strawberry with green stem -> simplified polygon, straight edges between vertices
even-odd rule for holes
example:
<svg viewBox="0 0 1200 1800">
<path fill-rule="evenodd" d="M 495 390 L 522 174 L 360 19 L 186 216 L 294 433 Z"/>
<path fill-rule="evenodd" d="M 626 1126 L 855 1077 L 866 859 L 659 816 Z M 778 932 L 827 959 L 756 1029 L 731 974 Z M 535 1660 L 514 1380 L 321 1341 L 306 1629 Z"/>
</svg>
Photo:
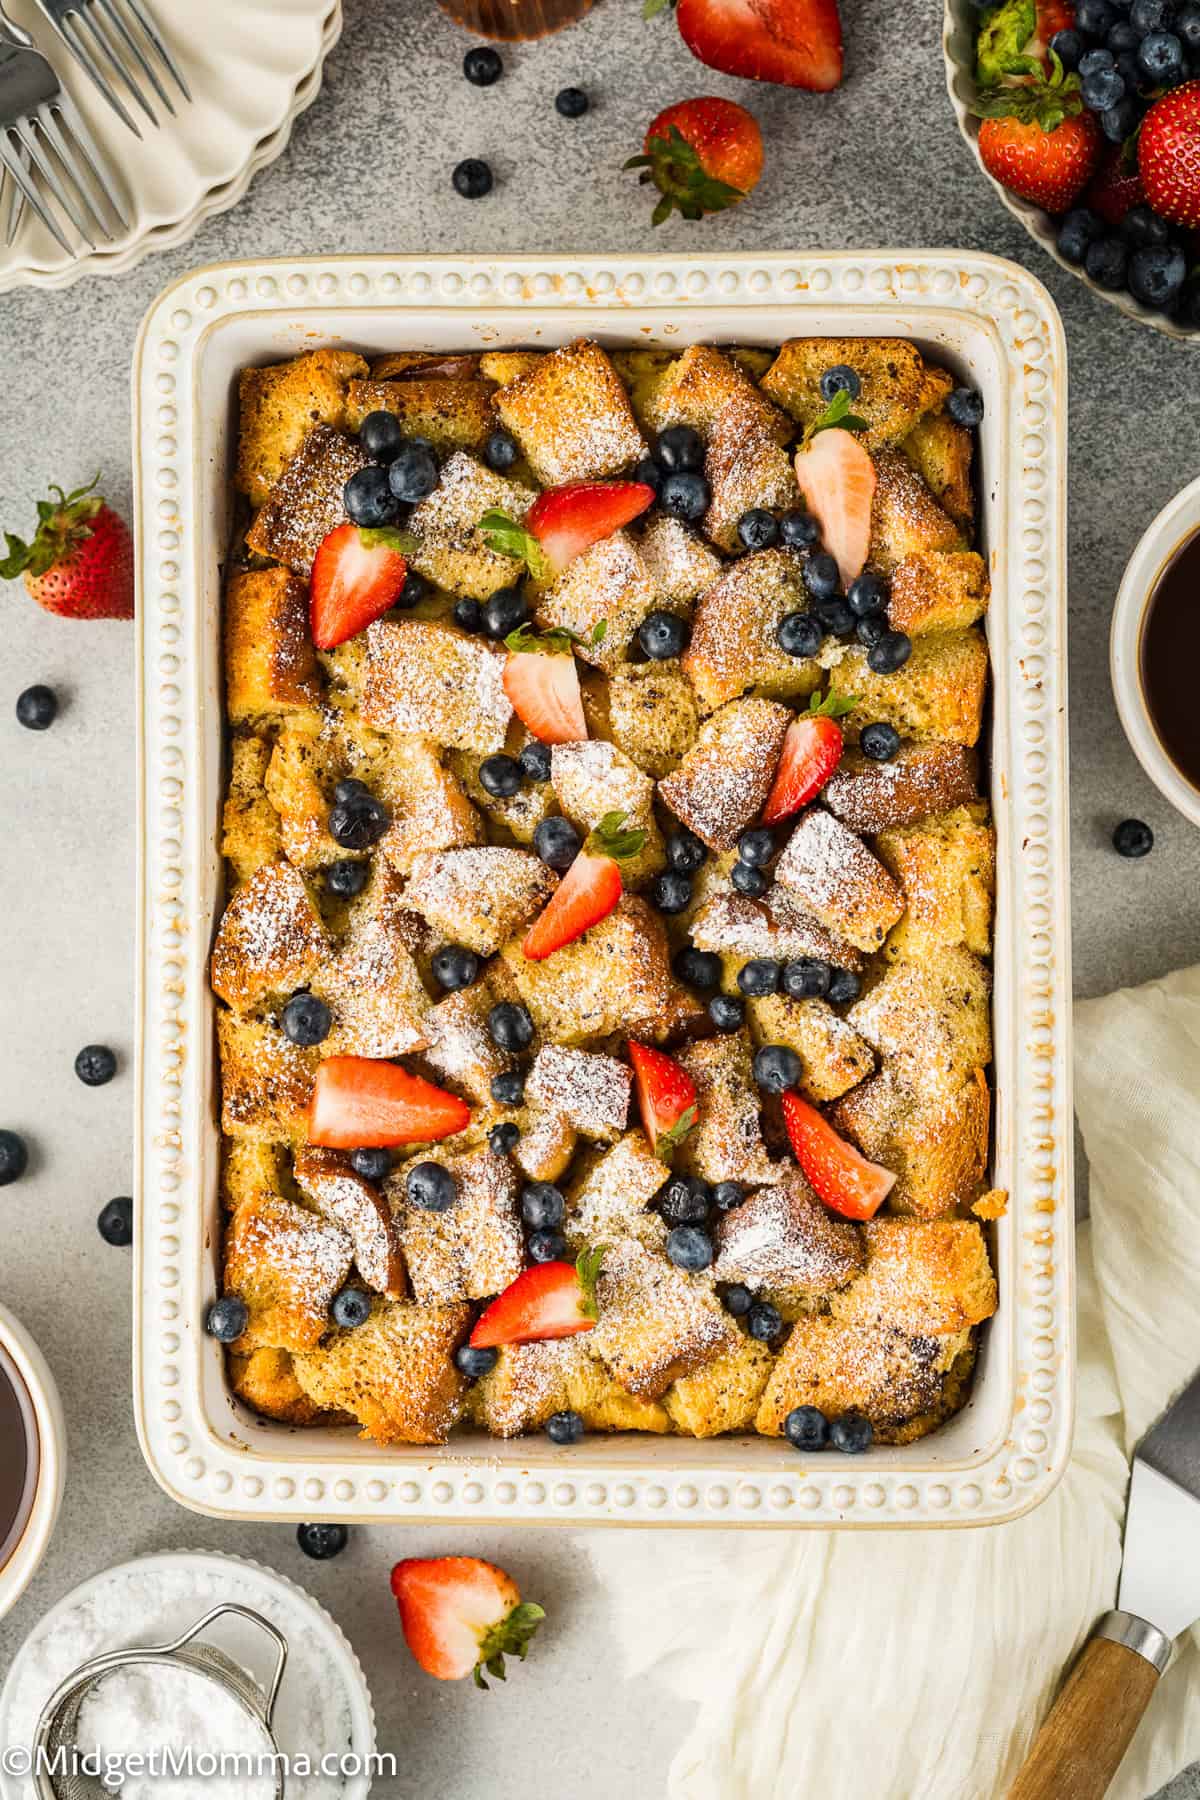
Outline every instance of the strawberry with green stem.
<svg viewBox="0 0 1200 1800">
<path fill-rule="evenodd" d="M 1050 72 L 1032 75 L 1024 85 L 981 89 L 975 110 L 981 121 L 977 145 L 985 169 L 1006 189 L 1054 214 L 1068 212 L 1098 167 L 1104 138 L 1096 116 L 1084 108 L 1078 75 L 1066 73 L 1056 53 L 1050 51 Z"/>
<path fill-rule="evenodd" d="M 527 960 L 541 961 L 575 940 L 614 911 L 624 891 L 620 864 L 638 856 L 645 845 L 645 831 L 625 828 L 626 812 L 607 813 L 591 832 L 548 903 L 527 934 L 522 951 Z"/>
<path fill-rule="evenodd" d="M 563 1260 L 534 1265 L 521 1273 L 484 1311 L 473 1328 L 469 1342 L 474 1348 L 498 1348 L 508 1345 L 555 1340 L 592 1331 L 599 1315 L 596 1287 L 606 1247 L 583 1251 L 574 1264 Z"/>
<path fill-rule="evenodd" d="M 575 634 L 561 628 L 538 635 L 523 625 L 504 639 L 508 654 L 502 677 L 503 690 L 521 722 L 540 741 L 551 745 L 580 742 L 588 736 L 577 667 L 574 656 Z M 598 621 L 592 635 L 592 643 L 600 643 L 606 634 L 605 621 Z"/>
<path fill-rule="evenodd" d="M 77 619 L 132 618 L 135 606 L 132 538 L 124 522 L 95 491 L 100 476 L 69 494 L 53 485 L 50 499 L 37 502 L 38 527 L 30 543 L 5 532 L 7 552 L 0 560 L 0 579 L 13 580 L 23 575 L 28 593 L 43 609 L 56 615 Z"/>
<path fill-rule="evenodd" d="M 679 103 L 660 112 L 647 130 L 641 155 L 630 158 L 623 167 L 641 170 L 640 183 L 656 187 L 660 196 L 652 214 L 651 224 L 658 226 L 677 209 L 685 219 L 696 220 L 739 203 L 758 183 L 764 166 L 762 133 L 752 114 L 736 103 L 711 95 Z"/>
<path fill-rule="evenodd" d="M 479 531 L 493 552 L 524 562 L 534 580 L 541 582 L 561 574 L 577 556 L 640 516 L 654 502 L 654 490 L 647 483 L 632 481 L 582 481 L 544 490 L 530 508 L 522 525 L 500 510 L 489 510 L 480 521 Z"/>
<path fill-rule="evenodd" d="M 523 1602 L 515 1581 L 500 1567 L 474 1557 L 449 1556 L 429 1559 L 405 1559 L 393 1567 L 390 1584 L 400 1612 L 406 1643 L 421 1668 L 438 1679 L 455 1680 L 471 1674 L 477 1687 L 487 1690 L 486 1673 L 501 1681 L 506 1679 L 505 1657 L 512 1654 L 524 1661 L 531 1641 L 546 1614 L 541 1606 Z"/>
<path fill-rule="evenodd" d="M 844 736 L 836 720 L 851 711 L 856 703 L 853 697 L 829 695 L 823 699 L 814 695 L 808 709 L 793 720 L 786 733 L 773 784 L 762 812 L 762 823 L 770 825 L 792 816 L 814 799 L 837 768 L 844 751 Z"/>
<path fill-rule="evenodd" d="M 694 1082 L 678 1062 L 658 1049 L 630 1039 L 628 1043 L 629 1058 L 634 1070 L 635 1084 L 643 1127 L 656 1154 L 667 1162 L 695 1125 L 697 1118 L 697 1094 Z"/>
</svg>

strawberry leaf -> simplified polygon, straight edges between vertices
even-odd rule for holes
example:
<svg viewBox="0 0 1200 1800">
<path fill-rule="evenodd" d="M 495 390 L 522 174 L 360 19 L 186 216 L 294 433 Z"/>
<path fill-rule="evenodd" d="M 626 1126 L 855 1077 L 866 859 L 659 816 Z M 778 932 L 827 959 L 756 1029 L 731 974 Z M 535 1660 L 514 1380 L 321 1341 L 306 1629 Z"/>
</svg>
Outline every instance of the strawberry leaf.
<svg viewBox="0 0 1200 1800">
<path fill-rule="evenodd" d="M 1019 86 L 1002 88 L 989 94 L 979 94 L 973 113 L 980 118 L 1013 119 L 1023 123 L 1035 123 L 1050 134 L 1067 119 L 1078 115 L 1083 109 L 1079 77 L 1073 73 L 1068 74 L 1056 52 L 1051 50 L 1049 75 L 1037 66 L 1034 78 Z"/>
<path fill-rule="evenodd" d="M 823 697 L 813 694 L 808 707 L 802 716 L 839 718 L 852 712 L 857 704 L 857 696 L 836 695 L 832 692 Z"/>
<path fill-rule="evenodd" d="M 592 646 L 598 646 L 606 639 L 608 627 L 607 620 L 602 619 L 597 622 L 593 628 L 590 641 Z"/>
<path fill-rule="evenodd" d="M 1023 53 L 1037 32 L 1036 0 L 1005 0 L 1004 4 L 993 7 L 983 17 L 977 41 L 976 79 L 980 87 L 995 87 L 1006 76 L 1041 72 L 1041 64 Z"/>
<path fill-rule="evenodd" d="M 658 1132 L 655 1143 L 655 1154 L 665 1162 L 669 1162 L 675 1150 L 681 1145 L 697 1122 L 697 1108 L 693 1103 L 679 1118 L 674 1125 L 666 1130 Z"/>
<path fill-rule="evenodd" d="M 625 169 L 641 168 L 645 172 L 641 179 L 652 181 L 662 196 L 652 212 L 652 225 L 663 223 L 676 208 L 685 219 L 698 220 L 708 213 L 724 210 L 745 198 L 745 191 L 708 174 L 698 153 L 675 125 L 670 125 L 667 136 L 652 136 L 646 153 L 631 158 L 623 165 Z"/>
<path fill-rule="evenodd" d="M 505 1655 L 514 1655 L 524 1661 L 533 1637 L 546 1615 L 544 1609 L 533 1603 L 521 1602 L 505 1618 L 481 1636 L 479 1659 L 474 1670 L 475 1685 L 486 1691 L 488 1687 L 483 1670 L 502 1682 L 506 1679 Z"/>
<path fill-rule="evenodd" d="M 411 533 L 385 526 L 377 528 L 359 528 L 359 537 L 363 547 L 368 549 L 382 547 L 390 549 L 405 557 L 411 556 L 418 549 L 418 539 Z"/>
<path fill-rule="evenodd" d="M 636 828 L 625 829 L 626 812 L 614 811 L 603 816 L 586 841 L 584 849 L 598 855 L 606 855 L 617 861 L 627 860 L 637 856 L 644 847 L 646 835 L 644 830 Z"/>
<path fill-rule="evenodd" d="M 839 389 L 824 411 L 806 432 L 806 439 L 810 439 L 821 431 L 832 428 L 841 428 L 852 432 L 867 430 L 867 421 L 850 412 L 851 402 L 847 389 Z"/>
<path fill-rule="evenodd" d="M 38 530 L 30 544 L 6 531 L 7 554 L 0 561 L 0 579 L 13 580 L 25 572 L 36 579 L 69 557 L 73 550 L 92 534 L 92 523 L 104 506 L 104 500 L 93 492 L 100 478 L 98 473 L 91 482 L 69 493 L 56 484 L 50 485 L 51 498 L 37 501 Z"/>
<path fill-rule="evenodd" d="M 576 1271 L 581 1291 L 580 1308 L 582 1315 L 593 1320 L 598 1317 L 596 1286 L 607 1247 L 603 1245 L 596 1248 L 582 1251 L 576 1260 Z"/>
<path fill-rule="evenodd" d="M 571 654 L 575 644 L 582 641 L 575 633 L 564 627 L 554 627 L 539 635 L 526 623 L 511 631 L 504 639 L 505 647 L 516 654 Z"/>
<path fill-rule="evenodd" d="M 648 21 L 674 6 L 676 0 L 644 0 L 642 11 L 642 17 L 644 21 Z"/>
<path fill-rule="evenodd" d="M 488 547 L 497 554 L 525 563 L 531 576 L 538 580 L 542 579 L 550 572 L 548 561 L 536 537 L 502 511 L 494 509 L 485 513 L 479 523 L 479 531 Z"/>
</svg>

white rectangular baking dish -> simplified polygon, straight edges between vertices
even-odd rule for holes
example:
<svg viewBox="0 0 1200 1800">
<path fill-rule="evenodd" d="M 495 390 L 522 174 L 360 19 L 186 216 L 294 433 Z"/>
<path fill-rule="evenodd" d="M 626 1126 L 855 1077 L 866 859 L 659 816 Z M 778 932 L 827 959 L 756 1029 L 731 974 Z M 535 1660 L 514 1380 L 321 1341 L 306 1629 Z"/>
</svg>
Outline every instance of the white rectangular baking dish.
<svg viewBox="0 0 1200 1800">
<path fill-rule="evenodd" d="M 1066 361 L 1061 323 L 1045 288 L 1017 265 L 969 252 L 883 252 L 693 258 L 345 258 L 227 264 L 184 275 L 153 304 L 140 333 L 133 373 L 139 583 L 140 827 L 135 1401 L 141 1444 L 156 1479 L 186 1507 L 224 1517 L 732 1525 L 969 1525 L 1008 1520 L 1045 1498 L 1070 1453 L 1074 1367 L 1065 651 Z M 447 1449 L 379 1449 L 342 1430 L 298 1431 L 257 1420 L 229 1395 L 219 1347 L 204 1336 L 200 1319 L 216 1288 L 219 1236 L 217 1096 L 206 960 L 221 887 L 218 829 L 223 781 L 219 569 L 228 536 L 237 370 L 332 342 L 368 351 L 552 345 L 586 333 L 607 344 L 778 343 L 789 336 L 822 333 L 909 336 L 980 388 L 987 403 L 979 459 L 982 543 L 992 570 L 991 788 L 999 834 L 996 960 L 994 1182 L 1012 1195 L 1008 1215 L 993 1228 L 1001 1310 L 986 1329 L 972 1401 L 946 1428 L 913 1446 L 805 1460 L 777 1440 L 594 1436 L 565 1451 L 542 1439 L 456 1438 Z"/>
</svg>

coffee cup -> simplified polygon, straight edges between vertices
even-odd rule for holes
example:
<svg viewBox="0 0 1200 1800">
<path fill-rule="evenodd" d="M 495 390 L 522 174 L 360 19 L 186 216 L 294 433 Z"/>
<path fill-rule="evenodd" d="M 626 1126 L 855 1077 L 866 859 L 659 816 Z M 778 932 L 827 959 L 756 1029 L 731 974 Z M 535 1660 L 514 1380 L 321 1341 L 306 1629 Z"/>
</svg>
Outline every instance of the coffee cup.
<svg viewBox="0 0 1200 1800">
<path fill-rule="evenodd" d="M 48 1547 L 60 1507 L 65 1475 L 65 1423 L 57 1389 L 47 1364 L 30 1335 L 9 1311 L 0 1305 L 0 1617 L 12 1607 L 30 1582 Z"/>
</svg>

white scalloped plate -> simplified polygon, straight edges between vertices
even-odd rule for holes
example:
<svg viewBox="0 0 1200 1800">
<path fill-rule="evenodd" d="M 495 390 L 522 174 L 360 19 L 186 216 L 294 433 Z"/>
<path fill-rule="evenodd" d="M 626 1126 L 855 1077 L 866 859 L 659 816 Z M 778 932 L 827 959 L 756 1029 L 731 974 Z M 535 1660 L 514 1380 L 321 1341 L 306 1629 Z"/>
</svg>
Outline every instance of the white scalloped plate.
<svg viewBox="0 0 1200 1800">
<path fill-rule="evenodd" d="M 142 1446 L 155 1478 L 185 1506 L 226 1517 L 601 1524 L 959 1526 L 1009 1520 L 1045 1498 L 1068 1461 L 1074 1396 L 1073 1241 L 1065 645 L 1066 358 L 1061 324 L 1045 289 L 1017 265 L 978 254 L 914 251 L 693 258 L 340 258 L 232 264 L 194 271 L 163 293 L 144 321 L 134 364 L 134 453 L 139 567 L 140 827 L 135 1407 Z M 1002 1305 L 985 1332 L 971 1401 L 944 1429 L 912 1446 L 806 1461 L 778 1439 L 596 1436 L 559 1450 L 541 1436 L 505 1442 L 468 1433 L 443 1448 L 372 1446 L 345 1430 L 294 1431 L 255 1418 L 229 1394 L 221 1353 L 200 1324 L 219 1282 L 218 1109 L 206 960 L 220 899 L 219 819 L 223 781 L 219 565 L 228 540 L 235 384 L 239 368 L 333 342 L 366 350 L 553 345 L 585 332 L 610 345 L 708 341 L 774 344 L 795 333 L 910 336 L 982 389 L 987 408 L 980 434 L 981 541 L 993 574 L 991 784 L 998 834 L 993 1181 L 1013 1197 L 993 1236 Z"/>
<path fill-rule="evenodd" d="M 219 12 L 181 0 L 150 0 L 194 97 L 191 105 L 179 101 L 174 120 L 154 101 L 162 123 L 157 130 L 144 121 L 140 142 L 121 123 L 61 47 L 31 0 L 11 0 L 10 11 L 46 52 L 121 176 L 132 206 L 131 231 L 94 252 L 70 259 L 39 222 L 27 214 L 12 246 L 0 248 L 0 293 L 21 285 L 63 289 L 87 274 L 124 273 L 153 252 L 186 243 L 206 219 L 230 208 L 242 198 L 254 176 L 281 155 L 297 119 L 319 93 L 325 60 L 343 29 L 341 0 L 239 0 Z"/>
</svg>

